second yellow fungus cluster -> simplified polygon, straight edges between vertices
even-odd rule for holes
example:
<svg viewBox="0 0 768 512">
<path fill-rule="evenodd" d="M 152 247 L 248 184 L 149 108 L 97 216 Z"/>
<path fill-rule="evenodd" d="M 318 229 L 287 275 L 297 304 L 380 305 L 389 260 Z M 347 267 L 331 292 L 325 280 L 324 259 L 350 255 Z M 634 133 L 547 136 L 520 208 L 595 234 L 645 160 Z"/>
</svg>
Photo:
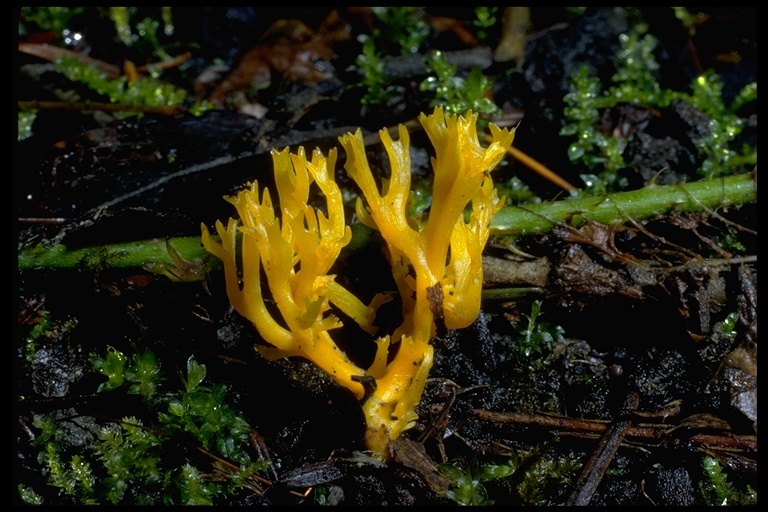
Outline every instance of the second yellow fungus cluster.
<svg viewBox="0 0 768 512">
<path fill-rule="evenodd" d="M 381 232 L 402 303 L 403 321 L 392 333 L 376 340 L 377 350 L 372 365 L 361 369 L 335 343 L 330 332 L 342 325 L 334 310 L 341 311 L 373 336 L 377 329 L 372 325 L 379 307 L 390 298 L 378 293 L 367 306 L 328 274 L 343 247 L 350 242 L 351 232 L 345 221 L 342 194 L 334 179 L 336 149 L 326 156 L 317 148 L 308 160 L 302 147 L 294 154 L 285 149 L 272 151 L 279 206 L 279 219 L 268 189 L 259 194 L 258 182 L 228 200 L 236 207 L 239 219 L 215 224 L 220 243 L 202 225 L 202 241 L 206 249 L 223 261 L 228 295 L 236 310 L 251 321 L 269 346 L 257 345 L 257 350 L 267 358 L 301 356 L 313 362 L 361 400 L 367 423 L 365 445 L 381 458 L 388 458 L 388 444 L 416 422 L 416 410 L 434 357 L 430 340 L 439 326 L 454 330 L 470 325 L 479 314 L 482 277 L 481 254 L 488 237 L 491 220 L 502 205 L 489 173 L 501 160 L 513 141 L 514 131 L 490 125 L 492 141 L 487 148 L 480 145 L 476 129 L 477 115 L 470 112 L 465 116 L 445 116 L 440 107 L 430 115 L 421 114 L 420 121 L 435 148 L 432 203 L 425 221 L 409 218 L 411 168 L 408 131 L 401 124 L 397 142 L 383 129 L 379 134 L 390 159 L 391 175 L 379 187 L 370 169 L 360 129 L 339 138 L 347 156 L 345 170 L 363 192 L 356 205 L 357 217 L 366 225 Z M 308 205 L 311 184 L 318 186 L 325 199 L 325 212 Z M 263 291 L 262 274 L 266 277 L 267 294 Z M 277 308 L 265 304 L 270 299 Z"/>
</svg>

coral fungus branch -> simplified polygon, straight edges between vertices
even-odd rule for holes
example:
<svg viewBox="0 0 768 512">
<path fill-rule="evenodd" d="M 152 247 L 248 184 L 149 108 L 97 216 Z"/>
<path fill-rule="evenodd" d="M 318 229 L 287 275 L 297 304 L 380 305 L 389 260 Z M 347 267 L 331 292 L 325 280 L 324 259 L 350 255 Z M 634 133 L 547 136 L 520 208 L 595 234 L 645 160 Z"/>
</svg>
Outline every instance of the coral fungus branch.
<svg viewBox="0 0 768 512">
<path fill-rule="evenodd" d="M 295 155 L 286 150 L 272 152 L 280 214 L 278 219 L 268 190 L 259 197 L 258 183 L 228 199 L 236 207 L 240 221 L 230 219 L 226 227 L 218 221 L 216 227 L 221 243 L 215 241 L 203 224 L 201 237 L 205 248 L 223 261 L 228 294 L 235 309 L 252 322 L 269 346 L 256 347 L 266 358 L 300 356 L 310 360 L 362 400 L 367 424 L 365 443 L 377 456 L 387 459 L 389 443 L 416 422 L 416 411 L 433 359 L 432 338 L 438 325 L 453 329 L 469 326 L 479 313 L 482 282 L 482 251 L 489 235 L 491 221 L 503 202 L 496 194 L 490 174 L 510 146 L 515 132 L 491 125 L 491 143 L 486 149 L 480 144 L 476 130 L 477 115 L 445 116 L 440 108 L 419 118 L 436 151 L 431 163 L 435 174 L 432 205 L 424 224 L 407 216 L 411 199 L 409 137 L 406 127 L 400 126 L 396 142 L 385 129 L 379 133 L 390 160 L 391 176 L 378 186 L 367 159 L 362 133 L 346 134 L 339 139 L 347 155 L 345 169 L 362 191 L 355 210 L 362 223 L 380 232 L 387 245 L 387 254 L 403 303 L 403 322 L 392 334 L 376 339 L 376 354 L 368 369 L 357 366 L 335 343 L 329 331 L 342 325 L 333 308 L 344 313 L 372 335 L 377 331 L 373 324 L 379 306 L 388 299 L 377 294 L 367 307 L 329 273 L 341 250 L 351 239 L 350 228 L 345 225 L 341 191 L 332 177 L 337 153 L 332 149 L 327 157 L 316 149 L 309 161 L 301 147 Z M 325 213 L 308 205 L 309 189 L 316 183 L 326 200 Z M 266 306 L 261 283 L 262 270 L 280 318 L 274 319 Z M 242 274 L 237 273 L 237 239 L 241 243 Z M 372 393 L 366 394 L 362 382 L 374 382 Z"/>
</svg>

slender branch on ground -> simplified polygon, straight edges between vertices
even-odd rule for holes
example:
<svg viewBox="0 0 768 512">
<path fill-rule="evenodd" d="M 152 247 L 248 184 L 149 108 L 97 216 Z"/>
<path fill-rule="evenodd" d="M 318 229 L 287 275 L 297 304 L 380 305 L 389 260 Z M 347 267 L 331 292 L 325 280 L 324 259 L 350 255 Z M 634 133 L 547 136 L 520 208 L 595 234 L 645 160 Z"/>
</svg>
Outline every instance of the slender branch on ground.
<svg viewBox="0 0 768 512">
<path fill-rule="evenodd" d="M 565 223 L 577 227 L 590 221 L 605 224 L 621 224 L 632 219 L 640 220 L 654 218 L 674 211 L 680 213 L 704 212 L 722 207 L 735 206 L 751 203 L 757 200 L 757 187 L 754 177 L 748 173 L 721 178 L 702 180 L 681 184 L 647 187 L 633 191 L 619 192 L 608 195 L 566 199 L 559 201 L 506 207 L 496 214 L 491 225 L 491 234 L 504 235 L 521 235 L 546 232 L 559 223 Z"/>
<path fill-rule="evenodd" d="M 605 196 L 566 199 L 552 202 L 504 207 L 492 220 L 491 233 L 497 235 L 522 235 L 546 232 L 561 222 L 577 226 L 590 221 L 605 224 L 621 224 L 631 219 L 640 220 L 657 217 L 675 211 L 681 213 L 704 212 L 726 207 L 733 207 L 756 202 L 757 196 L 756 183 L 752 175 L 744 174 L 677 185 L 652 186 L 633 191 L 616 193 Z M 185 265 L 195 266 L 193 272 L 184 272 L 185 280 L 202 279 L 207 266 L 214 263 L 201 244 L 199 236 L 127 242 L 103 246 L 74 249 L 59 244 L 47 246 L 43 243 L 21 249 L 18 254 L 18 266 L 19 270 L 82 268 L 86 269 L 142 267 L 162 274 Z"/>
</svg>

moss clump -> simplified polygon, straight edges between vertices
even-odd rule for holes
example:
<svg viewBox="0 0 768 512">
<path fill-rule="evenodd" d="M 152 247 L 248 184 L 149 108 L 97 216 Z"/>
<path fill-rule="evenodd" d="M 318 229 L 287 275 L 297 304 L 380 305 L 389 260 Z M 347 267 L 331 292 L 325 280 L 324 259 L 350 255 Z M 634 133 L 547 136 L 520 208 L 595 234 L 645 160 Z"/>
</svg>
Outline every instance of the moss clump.
<svg viewBox="0 0 768 512">
<path fill-rule="evenodd" d="M 756 147 L 746 144 L 738 145 L 738 138 L 748 122 L 737 113 L 745 105 L 756 100 L 757 84 L 747 84 L 728 105 L 724 101 L 722 78 L 710 71 L 696 78 L 687 92 L 660 88 L 657 73 L 660 66 L 653 55 L 658 41 L 649 34 L 643 34 L 639 29 L 620 36 L 621 48 L 616 57 L 617 69 L 610 86 L 603 90 L 598 78 L 591 76 L 586 65 L 571 77 L 571 91 L 565 96 L 564 123 L 560 135 L 576 137 L 568 151 L 569 160 L 581 163 L 596 173 L 582 175 L 587 193 L 594 194 L 626 189 L 629 182 L 618 172 L 628 167 L 623 155 L 630 138 L 605 133 L 598 128 L 604 111 L 624 103 L 647 108 L 667 108 L 675 101 L 682 101 L 695 107 L 707 116 L 709 121 L 702 129 L 703 135 L 693 141 L 703 158 L 698 174 L 705 178 L 728 176 L 750 168 L 757 163 Z"/>
<path fill-rule="evenodd" d="M 99 386 L 99 392 L 116 392 L 121 389 L 129 394 L 141 395 L 150 410 L 158 411 L 146 427 L 142 419 L 130 416 L 99 426 L 94 419 L 73 413 L 67 416 L 60 414 L 34 415 L 33 426 L 38 430 L 35 443 L 39 448 L 38 460 L 48 484 L 69 497 L 69 504 L 158 505 L 215 504 L 217 499 L 237 492 L 246 486 L 251 490 L 259 485 L 254 476 L 266 469 L 267 461 L 252 461 L 248 453 L 250 429 L 248 422 L 226 403 L 227 388 L 222 383 L 209 387 L 202 385 L 207 368 L 189 357 L 183 391 L 159 393 L 163 379 L 156 358 L 150 350 L 129 356 L 110 348 L 105 357 L 93 356 L 95 369 L 108 378 Z M 190 448 L 198 447 L 213 456 L 212 465 L 226 463 L 225 477 L 212 479 L 190 461 L 180 464 L 167 459 L 168 446 L 183 438 L 191 439 Z M 21 500 L 28 504 L 45 504 L 44 492 L 21 485 L 18 490 Z"/>
</svg>

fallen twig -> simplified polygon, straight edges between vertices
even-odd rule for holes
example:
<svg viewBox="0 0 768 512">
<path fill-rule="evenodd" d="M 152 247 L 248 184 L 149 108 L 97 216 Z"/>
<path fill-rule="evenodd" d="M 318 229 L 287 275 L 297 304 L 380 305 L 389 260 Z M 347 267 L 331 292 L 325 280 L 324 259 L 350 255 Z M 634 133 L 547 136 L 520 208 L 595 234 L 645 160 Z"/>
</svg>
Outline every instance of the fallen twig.
<svg viewBox="0 0 768 512">
<path fill-rule="evenodd" d="M 473 409 L 473 415 L 480 420 L 503 424 L 511 424 L 524 426 L 535 425 L 551 429 L 561 435 L 580 435 L 589 434 L 596 435 L 603 434 L 610 426 L 610 422 L 605 420 L 594 420 L 537 414 L 529 414 L 491 411 L 480 409 Z M 688 441 L 704 447 L 731 450 L 735 449 L 752 451 L 757 452 L 757 437 L 748 435 L 737 435 L 726 432 L 719 434 L 695 434 L 685 437 Z M 624 437 L 647 442 L 658 442 L 668 438 L 671 431 L 675 430 L 675 425 L 663 424 L 642 424 L 627 427 Z"/>
<path fill-rule="evenodd" d="M 574 490 L 565 503 L 570 506 L 585 506 L 589 504 L 605 472 L 613 459 L 631 424 L 631 414 L 636 410 L 639 403 L 639 394 L 634 389 L 627 396 L 620 412 L 618 419 L 607 428 L 601 438 L 597 448 L 588 461 L 578 479 Z"/>
</svg>

